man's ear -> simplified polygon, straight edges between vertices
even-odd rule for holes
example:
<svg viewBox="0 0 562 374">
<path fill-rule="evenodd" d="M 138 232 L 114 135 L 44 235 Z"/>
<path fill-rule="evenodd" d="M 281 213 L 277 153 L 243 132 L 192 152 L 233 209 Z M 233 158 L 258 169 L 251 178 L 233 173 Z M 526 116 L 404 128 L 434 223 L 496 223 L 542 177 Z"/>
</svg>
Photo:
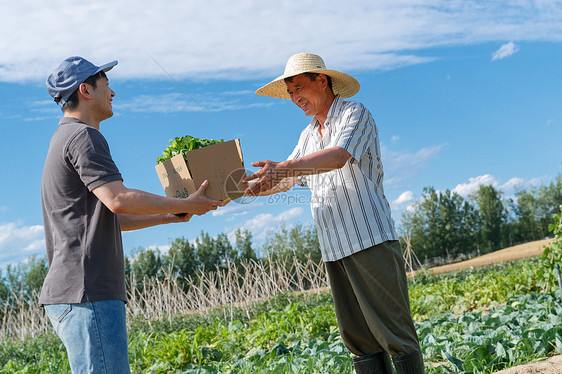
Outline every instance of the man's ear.
<svg viewBox="0 0 562 374">
<path fill-rule="evenodd" d="M 79 94 L 83 96 L 85 98 L 90 98 L 91 96 L 92 87 L 85 83 L 81 83 L 79 86 L 78 90 Z"/>
<path fill-rule="evenodd" d="M 328 80 L 326 75 L 321 73 L 320 73 L 317 78 L 320 79 L 321 82 L 323 87 L 324 88 L 328 87 Z"/>
</svg>

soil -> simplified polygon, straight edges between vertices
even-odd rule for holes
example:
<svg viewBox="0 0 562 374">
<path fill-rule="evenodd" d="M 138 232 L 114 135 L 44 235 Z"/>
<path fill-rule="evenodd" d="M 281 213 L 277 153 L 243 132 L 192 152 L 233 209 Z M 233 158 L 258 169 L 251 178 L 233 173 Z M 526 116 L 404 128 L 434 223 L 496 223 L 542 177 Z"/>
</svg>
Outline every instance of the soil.
<svg viewBox="0 0 562 374">
<path fill-rule="evenodd" d="M 513 367 L 496 372 L 495 374 L 558 374 L 562 373 L 562 355 L 558 355 L 550 358 L 544 361 L 522 365 Z"/>
<path fill-rule="evenodd" d="M 549 245 L 553 239 L 546 239 L 522 244 L 507 248 L 475 258 L 468 260 L 431 268 L 429 270 L 434 274 L 440 274 L 457 271 L 473 267 L 480 267 L 503 262 L 538 256 L 542 254 L 545 246 Z M 558 355 L 550 358 L 544 361 L 531 363 L 513 367 L 496 372 L 495 374 L 562 374 L 562 355 Z"/>
<path fill-rule="evenodd" d="M 452 272 L 474 267 L 480 267 L 503 262 L 538 256 L 544 252 L 544 248 L 550 244 L 553 239 L 545 239 L 541 240 L 525 243 L 510 247 L 467 260 L 463 261 L 435 267 L 429 269 L 434 275 Z"/>
</svg>

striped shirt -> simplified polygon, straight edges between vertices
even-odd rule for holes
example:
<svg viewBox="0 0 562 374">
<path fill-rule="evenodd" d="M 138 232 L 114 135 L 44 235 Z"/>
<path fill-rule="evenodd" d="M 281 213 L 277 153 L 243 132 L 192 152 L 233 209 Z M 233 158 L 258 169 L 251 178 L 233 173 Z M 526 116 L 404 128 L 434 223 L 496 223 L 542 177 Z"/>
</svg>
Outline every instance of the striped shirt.
<svg viewBox="0 0 562 374">
<path fill-rule="evenodd" d="M 338 94 L 330 109 L 325 123 L 326 131 L 322 138 L 318 132 L 319 123 L 315 117 L 301 134 L 298 144 L 288 159 L 295 159 L 328 148 L 338 146 L 348 151 L 352 156 L 342 168 L 302 177 L 301 182 L 311 189 L 311 210 L 317 229 L 323 260 L 328 262 L 338 260 L 385 241 L 398 239 L 394 229 L 389 205 L 383 190 L 383 168 L 380 155 L 380 148 L 377 127 L 370 113 L 363 104 L 351 101 L 344 101 Z"/>
</svg>

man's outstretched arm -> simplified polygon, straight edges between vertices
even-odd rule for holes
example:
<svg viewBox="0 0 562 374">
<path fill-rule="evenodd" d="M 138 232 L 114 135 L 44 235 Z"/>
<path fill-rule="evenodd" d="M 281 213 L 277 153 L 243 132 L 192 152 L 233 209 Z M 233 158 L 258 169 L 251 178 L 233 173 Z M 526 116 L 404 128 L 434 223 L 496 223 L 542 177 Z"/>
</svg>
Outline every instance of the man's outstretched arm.
<svg viewBox="0 0 562 374">
<path fill-rule="evenodd" d="M 269 191 L 283 192 L 287 190 L 294 185 L 298 181 L 298 177 L 303 176 L 322 173 L 343 167 L 351 156 L 349 152 L 339 146 L 334 146 L 299 158 L 280 162 L 275 162 L 267 160 L 252 163 L 252 166 L 261 167 L 261 169 L 245 178 L 243 182 L 249 182 L 255 179 L 255 183 L 250 183 L 244 192 L 250 195 L 267 195 Z M 287 180 L 286 186 L 281 182 Z"/>
</svg>

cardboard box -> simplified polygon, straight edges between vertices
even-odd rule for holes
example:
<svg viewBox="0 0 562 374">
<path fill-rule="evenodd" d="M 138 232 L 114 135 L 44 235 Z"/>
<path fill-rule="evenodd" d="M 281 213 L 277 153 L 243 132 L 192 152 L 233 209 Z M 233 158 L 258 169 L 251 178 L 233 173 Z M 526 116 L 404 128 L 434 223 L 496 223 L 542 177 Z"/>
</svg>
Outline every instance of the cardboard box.
<svg viewBox="0 0 562 374">
<path fill-rule="evenodd" d="M 212 145 L 191 151 L 185 153 L 190 168 L 188 168 L 182 153 L 154 166 L 167 196 L 184 198 L 195 192 L 204 180 L 208 180 L 209 184 L 205 192 L 207 198 L 218 200 L 235 199 L 243 195 L 244 186 L 241 182 L 246 176 L 239 139 Z"/>
</svg>

